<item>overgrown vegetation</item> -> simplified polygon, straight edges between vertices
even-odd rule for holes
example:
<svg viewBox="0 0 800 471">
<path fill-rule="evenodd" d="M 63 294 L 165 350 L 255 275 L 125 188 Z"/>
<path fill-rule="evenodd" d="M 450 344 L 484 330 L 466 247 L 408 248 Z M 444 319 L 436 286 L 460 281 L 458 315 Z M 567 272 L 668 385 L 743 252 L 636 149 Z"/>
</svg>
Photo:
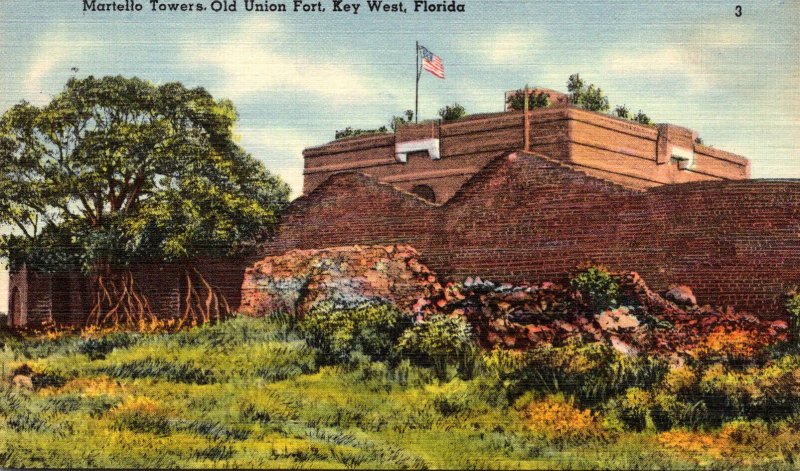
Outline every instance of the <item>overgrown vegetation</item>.
<svg viewBox="0 0 800 471">
<path fill-rule="evenodd" d="M 800 349 L 800 294 L 795 290 L 789 294 L 786 306 L 787 312 L 789 315 L 789 325 L 790 339 L 794 347 Z"/>
<path fill-rule="evenodd" d="M 723 331 L 677 362 L 658 357 L 624 355 L 606 343 L 574 341 L 558 347 L 542 347 L 523 351 L 476 348 L 471 329 L 461 316 L 414 319 L 390 305 L 376 303 L 344 308 L 323 304 L 298 321 L 283 315 L 265 319 L 238 317 L 173 333 L 85 332 L 83 336 L 65 335 L 49 340 L 2 333 L 0 405 L 0 464 L 4 467 L 63 467 L 414 468 L 604 468 L 672 469 L 723 468 L 794 469 L 800 454 L 800 355 L 777 349 L 756 354 L 745 340 Z M 592 310 L 613 306 L 619 299 L 619 289 L 604 270 L 583 270 L 571 282 Z"/>
<path fill-rule="evenodd" d="M 361 129 L 349 127 L 335 132 L 335 139 L 338 140 L 346 138 L 367 135 L 379 135 L 397 131 L 399 127 L 409 124 L 414 122 L 414 110 L 406 110 L 404 113 L 398 116 L 396 115 L 391 118 L 388 126 L 384 125 L 377 128 L 369 129 Z"/>
<path fill-rule="evenodd" d="M 204 88 L 188 88 L 176 82 L 157 85 L 135 77 L 109 76 L 97 78 L 90 76 L 82 79 L 72 78 L 47 105 L 37 106 L 23 100 L 0 115 L 0 225 L 7 229 L 0 236 L 0 257 L 7 258 L 12 271 L 23 265 L 45 272 L 82 271 L 91 278 L 89 325 L 125 324 L 129 329 L 142 322 L 154 322 L 158 318 L 129 265 L 142 262 L 183 261 L 189 266 L 194 257 L 230 254 L 244 242 L 274 227 L 281 211 L 288 205 L 290 187 L 236 143 L 233 131 L 238 115 L 231 101 L 214 99 Z M 229 315 L 224 300 L 199 271 L 187 267 L 181 275 L 186 278 L 184 323 L 201 322 Z"/>
<path fill-rule="evenodd" d="M 526 90 L 528 93 L 528 110 L 550 107 L 551 103 L 548 95 L 542 92 L 532 93 L 532 92 L 527 85 L 523 88 L 517 90 L 506 97 L 506 102 L 510 109 L 514 111 L 522 111 L 525 107 L 525 100 Z"/>
<path fill-rule="evenodd" d="M 586 307 L 590 311 L 596 313 L 611 308 L 616 307 L 619 294 L 619 286 L 610 273 L 604 267 L 590 267 L 574 275 L 570 282 L 571 286 L 575 290 L 579 297 L 578 301 Z"/>
<path fill-rule="evenodd" d="M 461 105 L 457 103 L 452 104 L 454 105 L 448 105 L 440 109 L 438 113 L 440 117 L 443 121 L 454 121 L 462 118 L 467 115 L 466 109 Z"/>
</svg>

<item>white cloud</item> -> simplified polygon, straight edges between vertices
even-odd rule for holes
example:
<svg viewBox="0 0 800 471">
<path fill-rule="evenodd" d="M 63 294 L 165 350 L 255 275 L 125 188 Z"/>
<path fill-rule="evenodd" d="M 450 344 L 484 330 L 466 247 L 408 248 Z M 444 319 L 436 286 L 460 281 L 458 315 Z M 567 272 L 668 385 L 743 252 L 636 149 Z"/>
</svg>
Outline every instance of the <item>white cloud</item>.
<svg viewBox="0 0 800 471">
<path fill-rule="evenodd" d="M 633 74 L 650 78 L 657 81 L 682 78 L 693 92 L 703 92 L 715 85 L 719 85 L 724 78 L 721 61 L 739 48 L 756 42 L 756 34 L 752 29 L 738 28 L 729 28 L 722 24 L 716 25 L 704 25 L 702 30 L 694 34 L 690 34 L 686 41 L 648 49 L 633 49 L 628 47 L 610 52 L 604 60 L 610 71 L 618 75 Z M 740 68 L 749 67 L 743 60 Z"/>
<path fill-rule="evenodd" d="M 64 67 L 66 74 L 69 59 L 79 54 L 79 44 L 86 42 L 85 38 L 71 36 L 62 31 L 58 31 L 45 36 L 38 46 L 34 57 L 27 70 L 22 88 L 25 98 L 37 105 L 46 104 L 51 98 L 44 90 L 48 88 L 45 82 L 52 77 L 55 70 L 60 67 Z"/>
<path fill-rule="evenodd" d="M 315 144 L 319 144 L 327 141 L 326 136 L 315 134 L 303 129 L 281 128 L 254 129 L 241 130 L 243 146 L 251 153 L 265 162 L 270 171 L 278 175 L 292 187 L 292 196 L 296 197 L 302 193 L 303 183 L 303 166 L 302 151 Z"/>
<path fill-rule="evenodd" d="M 527 63 L 542 50 L 542 35 L 540 32 L 529 30 L 523 31 L 504 31 L 497 33 L 485 41 L 479 46 L 482 50 L 481 53 L 487 62 L 493 64 L 519 65 Z M 475 47 L 471 43 L 469 47 Z"/>
<path fill-rule="evenodd" d="M 224 75 L 224 94 L 233 99 L 239 99 L 265 92 L 311 93 L 322 97 L 329 102 L 341 105 L 355 100 L 374 99 L 378 97 L 378 90 L 373 82 L 349 66 L 324 59 L 316 59 L 310 56 L 288 53 L 282 50 L 274 36 L 283 34 L 278 23 L 259 20 L 246 22 L 238 33 L 215 48 L 187 48 L 184 52 L 190 62 L 211 65 L 219 69 Z"/>
</svg>

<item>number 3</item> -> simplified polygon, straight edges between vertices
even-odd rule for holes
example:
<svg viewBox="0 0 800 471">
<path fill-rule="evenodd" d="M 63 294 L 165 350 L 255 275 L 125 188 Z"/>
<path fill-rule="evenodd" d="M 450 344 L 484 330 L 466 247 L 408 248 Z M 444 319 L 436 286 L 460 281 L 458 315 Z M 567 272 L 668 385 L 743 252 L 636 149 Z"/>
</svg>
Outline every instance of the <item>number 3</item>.
<svg viewBox="0 0 800 471">
<path fill-rule="evenodd" d="M 742 15 L 742 7 L 741 5 L 737 5 L 735 8 L 735 16 L 737 17 L 741 17 Z"/>
</svg>

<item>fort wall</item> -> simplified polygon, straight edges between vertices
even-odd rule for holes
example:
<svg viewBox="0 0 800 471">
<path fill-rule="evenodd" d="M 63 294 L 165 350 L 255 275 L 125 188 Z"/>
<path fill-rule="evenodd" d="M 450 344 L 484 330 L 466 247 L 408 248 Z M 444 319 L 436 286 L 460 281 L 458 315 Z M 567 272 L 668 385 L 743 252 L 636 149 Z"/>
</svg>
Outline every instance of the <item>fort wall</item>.
<svg viewBox="0 0 800 471">
<path fill-rule="evenodd" d="M 474 116 L 453 122 L 441 123 L 430 122 L 400 127 L 395 134 L 351 138 L 308 149 L 304 152 L 305 166 L 304 194 L 308 194 L 334 173 L 352 171 L 362 172 L 405 191 L 413 191 L 417 185 L 428 185 L 435 194 L 435 203 L 447 202 L 462 185 L 491 161 L 502 154 L 525 149 L 527 125 L 528 150 L 564 162 L 594 175 L 638 190 L 666 184 L 713 180 L 744 179 L 749 177 L 750 169 L 748 159 L 696 143 L 695 131 L 672 125 L 650 126 L 566 106 L 535 110 L 528 113 L 512 112 Z M 439 148 L 437 157 L 425 151 L 408 154 L 407 160 L 399 159 L 396 151 L 401 145 L 435 139 Z"/>
<path fill-rule="evenodd" d="M 184 263 L 143 262 L 124 268 L 115 268 L 116 276 L 133 276 L 139 297 L 146 298 L 153 313 L 164 319 L 180 317 L 185 310 L 187 301 L 187 289 L 190 282 L 202 297 L 201 303 L 205 301 L 207 292 L 205 280 L 218 297 L 222 313 L 229 313 L 238 309 L 242 294 L 241 290 L 245 268 L 254 262 L 253 258 L 239 256 L 195 259 Z M 36 327 L 46 323 L 54 322 L 63 326 L 83 326 L 92 308 L 95 279 L 78 272 L 65 272 L 45 273 L 23 268 L 11 273 L 9 291 L 12 297 L 7 324 L 13 327 Z M 196 296 L 189 301 L 197 302 Z"/>
<path fill-rule="evenodd" d="M 438 206 L 357 173 L 338 174 L 293 204 L 274 237 L 263 249 L 268 254 L 278 254 L 294 248 L 314 248 L 358 244 L 410 243 L 422 253 L 422 262 L 446 277 L 457 280 L 470 275 L 508 282 L 557 280 L 584 262 L 602 264 L 615 271 L 637 270 L 655 289 L 667 289 L 670 284 L 691 285 L 701 303 L 735 306 L 766 318 L 781 315 L 785 293 L 800 281 L 800 182 L 744 180 L 725 180 L 658 186 L 643 190 L 609 181 L 550 157 L 520 152 L 496 158 L 453 195 L 447 203 Z"/>
</svg>

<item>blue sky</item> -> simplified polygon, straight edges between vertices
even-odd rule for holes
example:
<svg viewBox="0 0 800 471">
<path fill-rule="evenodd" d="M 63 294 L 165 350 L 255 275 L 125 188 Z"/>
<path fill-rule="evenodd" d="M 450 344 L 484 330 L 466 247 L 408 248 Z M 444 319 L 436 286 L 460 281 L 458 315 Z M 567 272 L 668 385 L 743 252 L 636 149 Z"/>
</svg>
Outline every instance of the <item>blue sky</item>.
<svg viewBox="0 0 800 471">
<path fill-rule="evenodd" d="M 604 89 L 613 104 L 625 104 L 635 112 L 641 108 L 657 122 L 670 122 L 696 129 L 708 144 L 750 157 L 754 177 L 800 177 L 797 149 L 800 145 L 800 6 L 798 1 L 617 1 L 601 0 L 559 1 L 465 0 L 466 14 L 378 14 L 366 12 L 366 0 L 358 15 L 339 13 L 247 13 L 242 0 L 238 0 L 238 13 L 151 13 L 149 0 L 134 0 L 145 8 L 141 13 L 83 13 L 83 0 L 1 0 L 0 5 L 0 109 L 4 110 L 23 99 L 39 104 L 47 103 L 71 75 L 134 75 L 158 83 L 173 81 L 206 88 L 216 97 L 233 99 L 241 115 L 237 132 L 244 147 L 292 185 L 297 195 L 302 185 L 302 148 L 331 140 L 335 130 L 348 126 L 377 127 L 414 105 L 414 42 L 418 40 L 444 59 L 447 80 L 424 76 L 421 86 L 420 117 L 433 118 L 440 107 L 458 101 L 471 112 L 501 111 L 504 91 L 528 84 L 563 90 L 568 76 L 575 72 Z M 736 4 L 742 5 L 742 17 L 733 15 Z M 331 0 L 321 0 L 330 11 Z"/>
</svg>

